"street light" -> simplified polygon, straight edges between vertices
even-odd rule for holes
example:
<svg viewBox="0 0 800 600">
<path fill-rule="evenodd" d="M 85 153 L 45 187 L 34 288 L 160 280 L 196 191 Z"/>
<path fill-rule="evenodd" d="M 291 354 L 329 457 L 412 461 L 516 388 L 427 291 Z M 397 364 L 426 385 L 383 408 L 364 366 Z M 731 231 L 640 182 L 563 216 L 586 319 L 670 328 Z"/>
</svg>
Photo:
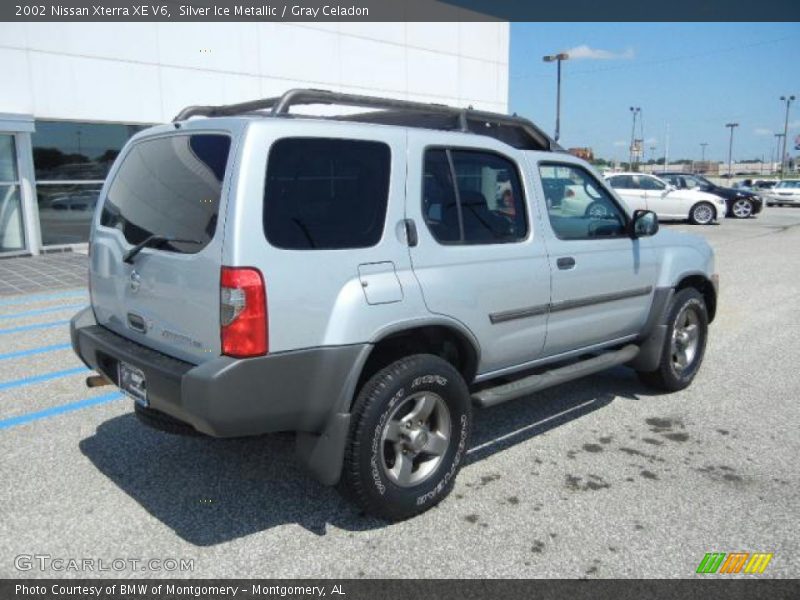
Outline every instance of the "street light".
<svg viewBox="0 0 800 600">
<path fill-rule="evenodd" d="M 641 112 L 641 107 L 629 107 L 633 118 L 631 138 L 630 153 L 630 169 L 634 170 L 633 163 L 634 165 L 635 145 L 635 128 L 637 115 Z"/>
<path fill-rule="evenodd" d="M 700 143 L 701 149 L 701 162 L 705 164 L 705 151 L 708 144 L 709 143 L 702 142 L 704 143 Z"/>
<path fill-rule="evenodd" d="M 557 102 L 556 125 L 555 129 L 554 140 L 558 141 L 560 137 L 560 108 L 561 100 L 560 102 L 561 92 L 561 61 L 569 59 L 569 55 L 566 53 L 559 53 L 552 55 L 547 55 L 543 57 L 543 62 L 557 62 Z"/>
<path fill-rule="evenodd" d="M 776 145 L 775 154 L 776 162 L 779 158 L 779 157 L 781 150 L 781 141 L 785 136 L 784 134 L 780 133 L 776 133 L 775 135 L 776 141 Z M 782 165 L 782 158 L 780 158 L 781 162 Z"/>
<path fill-rule="evenodd" d="M 737 123 L 728 123 L 724 126 L 730 129 L 729 154 L 728 161 L 728 177 L 732 179 L 732 153 L 733 137 L 734 129 L 740 125 Z"/>
<path fill-rule="evenodd" d="M 791 102 L 795 100 L 795 96 L 792 95 L 787 97 L 783 96 L 779 97 L 781 101 L 785 101 L 786 105 L 785 122 L 783 137 L 783 144 L 781 158 L 781 165 L 780 176 L 783 180 L 786 155 L 786 147 L 788 128 L 789 111 Z"/>
</svg>

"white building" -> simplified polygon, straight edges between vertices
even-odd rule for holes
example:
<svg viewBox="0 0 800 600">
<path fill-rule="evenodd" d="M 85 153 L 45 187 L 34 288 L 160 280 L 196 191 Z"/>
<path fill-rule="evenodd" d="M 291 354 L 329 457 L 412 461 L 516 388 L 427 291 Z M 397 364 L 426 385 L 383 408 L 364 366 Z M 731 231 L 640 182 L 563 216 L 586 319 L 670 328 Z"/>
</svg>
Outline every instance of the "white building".
<svg viewBox="0 0 800 600">
<path fill-rule="evenodd" d="M 458 105 L 506 113 L 508 96 L 509 25 L 505 23 L 325 23 L 303 24 L 265 23 L 0 23 L 0 61 L 6 74 L 0 97 L 0 257 L 85 244 L 96 196 L 113 159 L 129 136 L 148 124 L 167 122 L 186 105 L 229 103 L 278 95 L 293 87 L 308 87 Z"/>
</svg>

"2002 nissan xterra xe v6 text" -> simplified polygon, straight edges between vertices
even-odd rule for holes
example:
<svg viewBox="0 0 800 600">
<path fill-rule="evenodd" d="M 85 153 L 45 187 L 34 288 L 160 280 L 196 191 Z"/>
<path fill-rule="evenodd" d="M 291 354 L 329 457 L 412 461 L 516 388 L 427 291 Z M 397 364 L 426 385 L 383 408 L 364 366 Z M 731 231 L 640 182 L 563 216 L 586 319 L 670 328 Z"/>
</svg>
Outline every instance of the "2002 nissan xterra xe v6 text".
<svg viewBox="0 0 800 600">
<path fill-rule="evenodd" d="M 99 373 L 86 381 L 91 385 L 112 383 L 134 398 L 139 419 L 160 430 L 223 437 L 248 436 L 281 431 L 295 432 L 298 456 L 321 482 L 340 488 L 367 512 L 394 521 L 429 510 L 450 492 L 468 446 L 474 405 L 486 408 L 618 364 L 632 366 L 646 383 L 671 392 L 689 386 L 700 366 L 718 297 L 713 252 L 702 239 L 658 229 L 657 217 L 650 211 L 630 211 L 587 163 L 568 154 L 527 119 L 473 110 L 313 90 L 293 90 L 280 97 L 233 105 L 188 107 L 171 123 L 143 131 L 130 140 L 116 160 L 101 193 L 90 236 L 90 306 L 71 319 L 72 345 L 82 360 Z M 592 199 L 583 216 L 559 211 L 567 190 L 579 184 Z M 325 118 L 297 115 L 292 106 L 339 105 L 353 113 Z"/>
</svg>

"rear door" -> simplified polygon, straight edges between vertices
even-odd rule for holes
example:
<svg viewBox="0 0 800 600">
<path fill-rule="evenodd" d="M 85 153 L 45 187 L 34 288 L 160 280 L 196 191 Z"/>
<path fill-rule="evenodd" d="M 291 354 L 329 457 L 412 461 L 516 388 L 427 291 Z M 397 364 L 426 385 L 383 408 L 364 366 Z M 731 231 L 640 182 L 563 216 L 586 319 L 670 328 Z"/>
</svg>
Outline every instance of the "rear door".
<svg viewBox="0 0 800 600">
<path fill-rule="evenodd" d="M 480 376 L 520 364 L 539 356 L 544 346 L 550 290 L 550 275 L 544 239 L 534 225 L 530 205 L 534 193 L 524 175 L 524 156 L 504 144 L 482 137 L 472 148 L 463 134 L 433 134 L 429 131 L 409 130 L 409 173 L 422 174 L 408 178 L 406 214 L 416 225 L 419 243 L 410 249 L 413 270 L 421 286 L 428 311 L 462 322 L 481 342 Z"/>
<path fill-rule="evenodd" d="M 228 183 L 226 175 L 232 157 L 235 135 L 227 130 L 195 130 L 190 129 L 134 139 L 117 162 L 103 191 L 101 208 L 96 215 L 91 243 L 90 284 L 92 304 L 98 323 L 130 339 L 170 355 L 198 364 L 220 353 L 219 296 L 222 220 Z M 144 248 L 126 263 L 125 254 L 152 236 L 165 236 L 179 241 L 166 241 Z"/>
</svg>

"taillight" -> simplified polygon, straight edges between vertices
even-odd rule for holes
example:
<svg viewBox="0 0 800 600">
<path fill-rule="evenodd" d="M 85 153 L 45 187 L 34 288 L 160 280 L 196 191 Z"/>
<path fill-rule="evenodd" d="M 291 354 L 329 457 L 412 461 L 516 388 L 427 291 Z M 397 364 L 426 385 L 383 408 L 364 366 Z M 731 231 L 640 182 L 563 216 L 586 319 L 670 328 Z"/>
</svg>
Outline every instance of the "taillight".
<svg viewBox="0 0 800 600">
<path fill-rule="evenodd" d="M 265 284 L 259 269 L 250 268 L 221 267 L 220 314 L 222 354 L 239 358 L 263 355 L 268 352 L 268 325 Z"/>
</svg>

